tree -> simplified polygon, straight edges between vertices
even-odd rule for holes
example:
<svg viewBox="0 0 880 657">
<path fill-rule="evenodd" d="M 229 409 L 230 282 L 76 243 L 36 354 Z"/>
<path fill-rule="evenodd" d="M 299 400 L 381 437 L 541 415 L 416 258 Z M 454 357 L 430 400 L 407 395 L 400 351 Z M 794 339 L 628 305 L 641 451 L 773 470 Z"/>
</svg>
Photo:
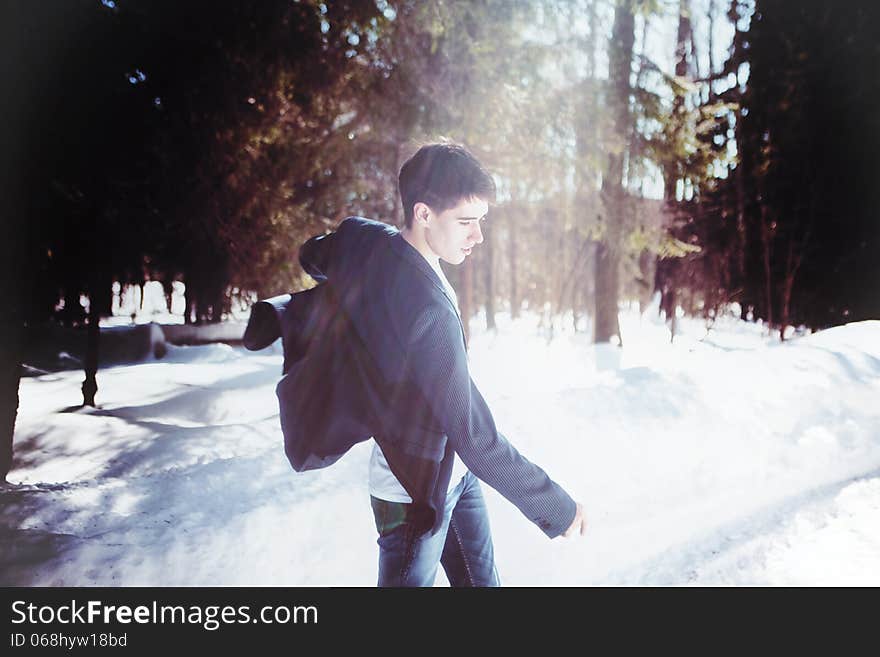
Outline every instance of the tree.
<svg viewBox="0 0 880 657">
<path fill-rule="evenodd" d="M 623 232 L 626 222 L 626 201 L 624 187 L 624 163 L 632 129 L 630 106 L 630 80 L 635 33 L 634 28 L 633 3 L 629 0 L 623 0 L 615 6 L 614 23 L 609 50 L 609 103 L 614 121 L 613 133 L 615 142 L 607 157 L 607 166 L 603 177 L 602 194 L 605 210 L 602 223 L 602 236 L 598 243 L 595 264 L 596 290 L 596 301 L 593 338 L 595 343 L 608 342 L 614 334 L 620 338 L 618 318 L 618 307 L 620 260 L 623 243 Z"/>
</svg>

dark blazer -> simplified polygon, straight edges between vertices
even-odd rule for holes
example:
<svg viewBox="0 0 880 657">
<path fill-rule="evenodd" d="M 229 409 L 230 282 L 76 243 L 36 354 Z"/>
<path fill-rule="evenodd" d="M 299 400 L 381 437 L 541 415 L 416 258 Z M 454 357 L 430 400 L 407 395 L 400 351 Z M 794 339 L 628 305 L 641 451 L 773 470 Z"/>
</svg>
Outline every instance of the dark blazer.
<svg viewBox="0 0 880 657">
<path fill-rule="evenodd" d="M 245 337 L 248 348 L 263 348 L 281 334 L 284 346 L 284 375 L 277 387 L 287 457 L 296 471 L 322 467 L 337 461 L 351 446 L 372 436 L 379 443 L 394 474 L 411 497 L 422 532 L 439 530 L 455 452 L 473 473 L 508 499 L 551 538 L 561 534 L 574 521 L 576 502 L 540 468 L 527 460 L 498 432 L 488 406 L 469 375 L 463 327 L 455 307 L 430 264 L 391 225 L 351 216 L 333 233 L 312 238 L 300 248 L 300 263 L 319 284 L 310 290 L 255 304 Z"/>
</svg>

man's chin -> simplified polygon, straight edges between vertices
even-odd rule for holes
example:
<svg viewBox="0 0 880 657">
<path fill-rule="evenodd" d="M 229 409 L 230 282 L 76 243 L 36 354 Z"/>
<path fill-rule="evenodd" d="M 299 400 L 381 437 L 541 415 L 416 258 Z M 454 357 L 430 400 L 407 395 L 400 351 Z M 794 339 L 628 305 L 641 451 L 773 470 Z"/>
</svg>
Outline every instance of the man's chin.
<svg viewBox="0 0 880 657">
<path fill-rule="evenodd" d="M 466 256 L 462 251 L 459 255 L 454 258 L 443 257 L 442 260 L 448 264 L 453 265 L 459 265 L 463 263 L 466 257 Z"/>
</svg>

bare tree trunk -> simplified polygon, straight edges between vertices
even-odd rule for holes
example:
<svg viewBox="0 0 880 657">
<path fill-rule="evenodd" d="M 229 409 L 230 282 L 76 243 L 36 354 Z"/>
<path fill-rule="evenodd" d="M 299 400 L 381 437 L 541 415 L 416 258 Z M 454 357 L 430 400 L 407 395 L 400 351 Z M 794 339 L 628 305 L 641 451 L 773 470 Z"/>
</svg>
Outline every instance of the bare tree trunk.
<svg viewBox="0 0 880 657">
<path fill-rule="evenodd" d="M 772 330 L 774 324 L 773 319 L 772 277 L 771 270 L 771 257 L 773 232 L 767 218 L 766 205 L 763 201 L 760 212 L 761 216 L 761 235 L 762 259 L 764 268 L 766 312 L 768 329 Z"/>
<path fill-rule="evenodd" d="M 571 273 L 564 283 L 571 286 L 571 297 L 573 329 L 575 333 L 577 333 L 581 307 L 586 298 L 585 292 L 587 277 L 581 273 L 587 269 L 584 263 L 589 262 L 589 253 L 593 247 L 593 242 L 588 237 L 581 244 L 572 267 Z"/>
<path fill-rule="evenodd" d="M 13 454 L 14 432 L 19 402 L 19 389 L 21 373 L 21 356 L 23 341 L 23 328 L 19 311 L 9 306 L 0 329 L 5 348 L 0 351 L 0 480 L 3 480 L 12 468 Z"/>
<path fill-rule="evenodd" d="M 786 263 L 786 268 L 781 297 L 780 340 L 784 341 L 784 332 L 790 322 L 790 305 L 794 282 L 803 258 L 803 254 L 810 234 L 808 232 L 802 243 L 796 248 L 793 241 L 789 241 Z"/>
<path fill-rule="evenodd" d="M 3 155 L 0 159 L 0 196 L 4 198 L 3 238 L 0 242 L 0 288 L 5 307 L 0 316 L 0 481 L 4 480 L 12 468 L 15 424 L 19 405 L 19 391 L 25 335 L 24 323 L 29 313 L 25 310 L 32 290 L 35 272 L 26 270 L 31 245 L 28 230 L 33 226 L 31 200 L 31 169 L 27 155 L 33 147 L 32 132 L 27 125 L 38 85 L 26 83 L 34 72 L 21 65 L 21 61 L 29 61 L 25 49 L 30 40 L 20 21 L 25 11 L 23 3 L 14 3 L 5 7 L 4 20 L 0 28 L 0 37 L 4 46 L 2 62 L 5 86 L 16 91 L 10 94 L 3 113 L 4 125 Z"/>
<path fill-rule="evenodd" d="M 680 263 L 674 259 L 663 264 L 663 280 L 657 285 L 661 290 L 661 311 L 665 312 L 666 322 L 670 332 L 670 343 L 674 342 L 678 326 L 677 308 L 680 301 L 679 289 Z M 690 20 L 690 10 L 688 0 L 680 0 L 675 53 L 675 74 L 680 77 L 686 77 L 689 69 L 688 58 L 688 45 L 692 45 L 692 28 Z M 679 168 L 674 163 L 664 171 L 664 201 L 673 216 L 677 208 L 676 188 L 681 176 Z M 673 116 L 678 116 L 685 110 L 684 99 L 681 95 L 676 95 L 673 101 Z"/>
<path fill-rule="evenodd" d="M 196 307 L 196 297 L 194 280 L 192 276 L 185 272 L 184 277 L 184 324 L 188 325 L 194 322 L 192 315 Z"/>
<path fill-rule="evenodd" d="M 745 174 L 747 154 L 742 154 L 734 173 L 736 189 L 737 235 L 737 250 L 736 265 L 738 269 L 737 274 L 740 280 L 744 286 L 747 275 L 746 264 L 747 235 L 745 211 L 746 204 L 745 193 Z M 737 112 L 737 131 L 741 122 L 741 116 Z M 745 304 L 741 298 L 741 307 L 744 319 Z"/>
<path fill-rule="evenodd" d="M 95 399 L 98 388 L 96 375 L 98 370 L 99 356 L 100 333 L 99 322 L 103 315 L 109 314 L 109 305 L 111 294 L 111 285 L 108 278 L 98 271 L 92 275 L 92 282 L 89 287 L 89 306 L 86 353 L 85 360 L 85 379 L 81 388 L 83 396 L 83 406 L 96 407 Z"/>
<path fill-rule="evenodd" d="M 594 343 L 610 342 L 612 336 L 619 335 L 618 320 L 619 261 L 619 255 L 604 241 L 598 243 L 595 264 L 595 279 L 596 283 L 594 331 L 593 338 Z"/>
<path fill-rule="evenodd" d="M 215 285 L 212 291 L 213 292 L 212 296 L 210 322 L 213 323 L 218 323 L 222 321 L 222 317 L 226 304 L 226 299 L 224 287 L 221 285 Z"/>
<path fill-rule="evenodd" d="M 587 257 L 587 253 L 592 243 L 590 239 L 586 239 L 577 247 L 571 267 L 567 271 L 563 271 L 561 279 L 560 288 L 556 305 L 561 314 L 564 305 L 564 301 L 568 296 L 569 288 L 572 292 L 571 297 L 572 309 L 574 321 L 574 329 L 577 330 L 577 307 L 578 287 L 577 283 L 580 279 L 579 275 L 584 261 Z"/>
<path fill-rule="evenodd" d="M 577 172 L 579 178 L 578 183 L 579 192 L 582 198 L 593 198 L 599 186 L 600 172 L 593 167 L 584 165 L 584 158 L 591 159 L 598 156 L 599 132 L 599 121 L 586 119 L 580 122 L 580 129 L 577 134 L 578 142 L 579 164 Z M 597 81 L 598 59 L 597 46 L 600 36 L 600 28 L 595 3 L 588 3 L 587 7 L 589 34 L 586 44 L 589 54 L 586 60 L 588 67 L 587 79 L 592 90 L 586 94 L 583 110 L 588 118 L 597 114 L 599 96 L 592 88 Z M 583 274 L 575 273 L 576 279 L 572 282 L 574 295 L 581 292 L 584 310 L 589 316 L 589 308 L 595 307 L 595 265 L 597 252 L 595 243 L 590 242 L 587 248 L 592 252 L 593 260 L 583 267 Z M 587 217 L 587 227 L 596 218 L 596 209 L 590 202 Z M 572 314 L 576 331 L 578 318 L 576 312 Z"/>
<path fill-rule="evenodd" d="M 208 322 L 210 315 L 210 303 L 208 299 L 210 295 L 206 279 L 208 275 L 200 264 L 194 265 L 194 272 L 191 279 L 192 284 L 194 316 L 194 325 L 201 325 Z"/>
<path fill-rule="evenodd" d="M 173 288 L 173 282 L 170 277 L 166 276 L 162 281 L 163 286 L 163 290 L 165 297 L 167 312 L 171 313 L 172 308 Z"/>
<path fill-rule="evenodd" d="M 647 308 L 653 295 L 653 287 L 652 282 L 654 278 L 655 259 L 646 248 L 639 253 L 639 267 L 640 275 L 637 281 L 639 289 L 639 312 L 643 316 Z"/>
<path fill-rule="evenodd" d="M 85 363 L 85 379 L 82 384 L 81 388 L 83 396 L 83 406 L 96 407 L 95 398 L 98 388 L 96 376 L 98 367 L 99 331 L 99 315 L 96 304 L 92 301 L 88 318 L 87 341 Z"/>
<path fill-rule="evenodd" d="M 609 85 L 611 89 L 610 103 L 614 118 L 614 132 L 620 144 L 608 156 L 607 172 L 603 179 L 602 193 L 606 206 L 606 232 L 597 250 L 596 267 L 596 311 L 594 321 L 594 343 L 609 342 L 614 334 L 620 338 L 618 316 L 619 276 L 620 258 L 623 242 L 622 236 L 625 219 L 625 193 L 623 187 L 623 165 L 631 128 L 629 107 L 630 79 L 634 42 L 634 18 L 629 2 L 622 2 L 616 8 L 609 57 Z"/>
<path fill-rule="evenodd" d="M 580 245 L 572 241 L 570 231 L 566 227 L 567 208 L 562 207 L 559 214 L 558 229 L 558 253 L 556 275 L 554 283 L 554 291 L 556 295 L 556 315 L 560 317 L 565 313 L 566 308 L 565 304 L 568 300 L 566 290 L 574 268 L 574 262 Z"/>
<path fill-rule="evenodd" d="M 470 336 L 469 325 L 473 307 L 473 291 L 474 283 L 473 264 L 472 259 L 466 259 L 461 268 L 462 280 L 461 292 L 459 295 L 459 301 L 462 323 L 465 334 L 466 342 L 470 342 Z"/>
<path fill-rule="evenodd" d="M 486 225 L 483 230 L 484 240 L 483 261 L 483 265 L 485 289 L 485 301 L 486 323 L 487 330 L 496 330 L 495 311 L 495 297 L 493 272 L 494 260 L 494 227 Z"/>
<path fill-rule="evenodd" d="M 0 408 L 0 480 L 4 480 L 12 467 L 13 457 L 14 432 L 19 404 L 19 389 L 22 366 L 22 354 L 24 346 L 24 279 L 23 273 L 25 260 L 22 247 L 24 234 L 21 215 L 24 211 L 23 203 L 19 205 L 19 194 L 14 190 L 9 190 L 10 205 L 7 210 L 11 215 L 8 239 L 3 243 L 0 264 L 3 274 L 0 278 L 0 286 L 5 288 L 3 296 L 6 302 L 6 308 L 0 316 Z"/>
<path fill-rule="evenodd" d="M 736 118 L 734 132 L 739 160 L 735 170 L 737 238 L 735 263 L 741 292 L 739 296 L 741 319 L 746 321 L 749 310 L 746 300 L 750 295 L 748 291 L 750 286 L 747 281 L 748 276 L 755 277 L 755 273 L 748 271 L 751 267 L 751 258 L 747 259 L 747 251 L 750 247 L 749 240 L 749 231 L 746 219 L 746 205 L 747 201 L 746 178 L 752 166 L 751 157 L 751 149 L 743 147 L 743 115 L 741 107 L 735 114 Z M 738 27 L 739 7 L 742 0 L 732 0 L 728 10 L 728 19 L 734 27 L 733 50 L 732 57 L 737 61 L 743 61 L 746 57 L 744 50 L 744 36 Z M 741 95 L 737 87 L 736 99 L 740 99 Z"/>
<path fill-rule="evenodd" d="M 786 270 L 782 285 L 781 296 L 779 328 L 780 334 L 780 341 L 784 343 L 785 337 L 785 330 L 789 323 L 790 302 L 796 268 L 793 265 L 793 244 L 789 241 L 786 265 Z"/>
<path fill-rule="evenodd" d="M 195 307 L 195 300 L 192 292 L 185 292 L 184 299 L 185 297 L 184 323 L 188 325 L 194 322 L 193 314 Z"/>
<path fill-rule="evenodd" d="M 544 328 L 549 326 L 552 334 L 552 294 L 551 289 L 556 270 L 556 262 L 559 258 L 552 237 L 555 227 L 556 209 L 552 208 L 548 209 L 546 207 L 538 210 L 540 223 L 547 229 L 547 235 L 543 242 L 543 257 L 542 266 L 543 272 L 540 299 L 540 318 L 539 327 Z"/>
<path fill-rule="evenodd" d="M 520 317 L 520 300 L 518 295 L 517 278 L 517 225 L 520 219 L 520 211 L 512 209 L 508 218 L 509 232 L 509 245 L 508 249 L 509 253 L 510 271 L 510 294 L 511 316 L 514 320 Z"/>
</svg>

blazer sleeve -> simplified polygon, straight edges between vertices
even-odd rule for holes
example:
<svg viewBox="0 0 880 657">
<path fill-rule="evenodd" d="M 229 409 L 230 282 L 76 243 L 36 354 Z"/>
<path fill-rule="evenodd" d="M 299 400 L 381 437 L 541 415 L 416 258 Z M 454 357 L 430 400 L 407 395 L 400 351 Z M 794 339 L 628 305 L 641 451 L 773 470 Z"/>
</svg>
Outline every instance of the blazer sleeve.
<svg viewBox="0 0 880 657">
<path fill-rule="evenodd" d="M 336 232 L 312 237 L 301 246 L 299 252 L 299 260 L 303 270 L 319 283 L 326 281 L 330 264 L 333 259 L 333 252 L 337 237 Z"/>
<path fill-rule="evenodd" d="M 284 314 L 292 298 L 292 294 L 286 294 L 259 301 L 252 306 L 250 316 L 242 340 L 245 347 L 249 350 L 255 351 L 266 348 L 281 336 L 281 318 Z"/>
<path fill-rule="evenodd" d="M 348 217 L 340 223 L 333 232 L 313 237 L 308 240 L 300 247 L 299 254 L 300 263 L 303 268 L 316 282 L 321 283 L 330 278 L 337 261 L 345 260 L 345 255 L 355 248 L 358 242 L 358 227 L 366 221 L 358 217 Z"/>
<path fill-rule="evenodd" d="M 574 522 L 576 502 L 539 467 L 526 459 L 497 430 L 491 412 L 470 376 L 459 322 L 450 309 L 440 306 L 431 306 L 417 315 L 409 333 L 410 339 L 407 352 L 411 375 L 460 458 L 476 476 L 498 491 L 552 539 L 561 534 Z"/>
</svg>

